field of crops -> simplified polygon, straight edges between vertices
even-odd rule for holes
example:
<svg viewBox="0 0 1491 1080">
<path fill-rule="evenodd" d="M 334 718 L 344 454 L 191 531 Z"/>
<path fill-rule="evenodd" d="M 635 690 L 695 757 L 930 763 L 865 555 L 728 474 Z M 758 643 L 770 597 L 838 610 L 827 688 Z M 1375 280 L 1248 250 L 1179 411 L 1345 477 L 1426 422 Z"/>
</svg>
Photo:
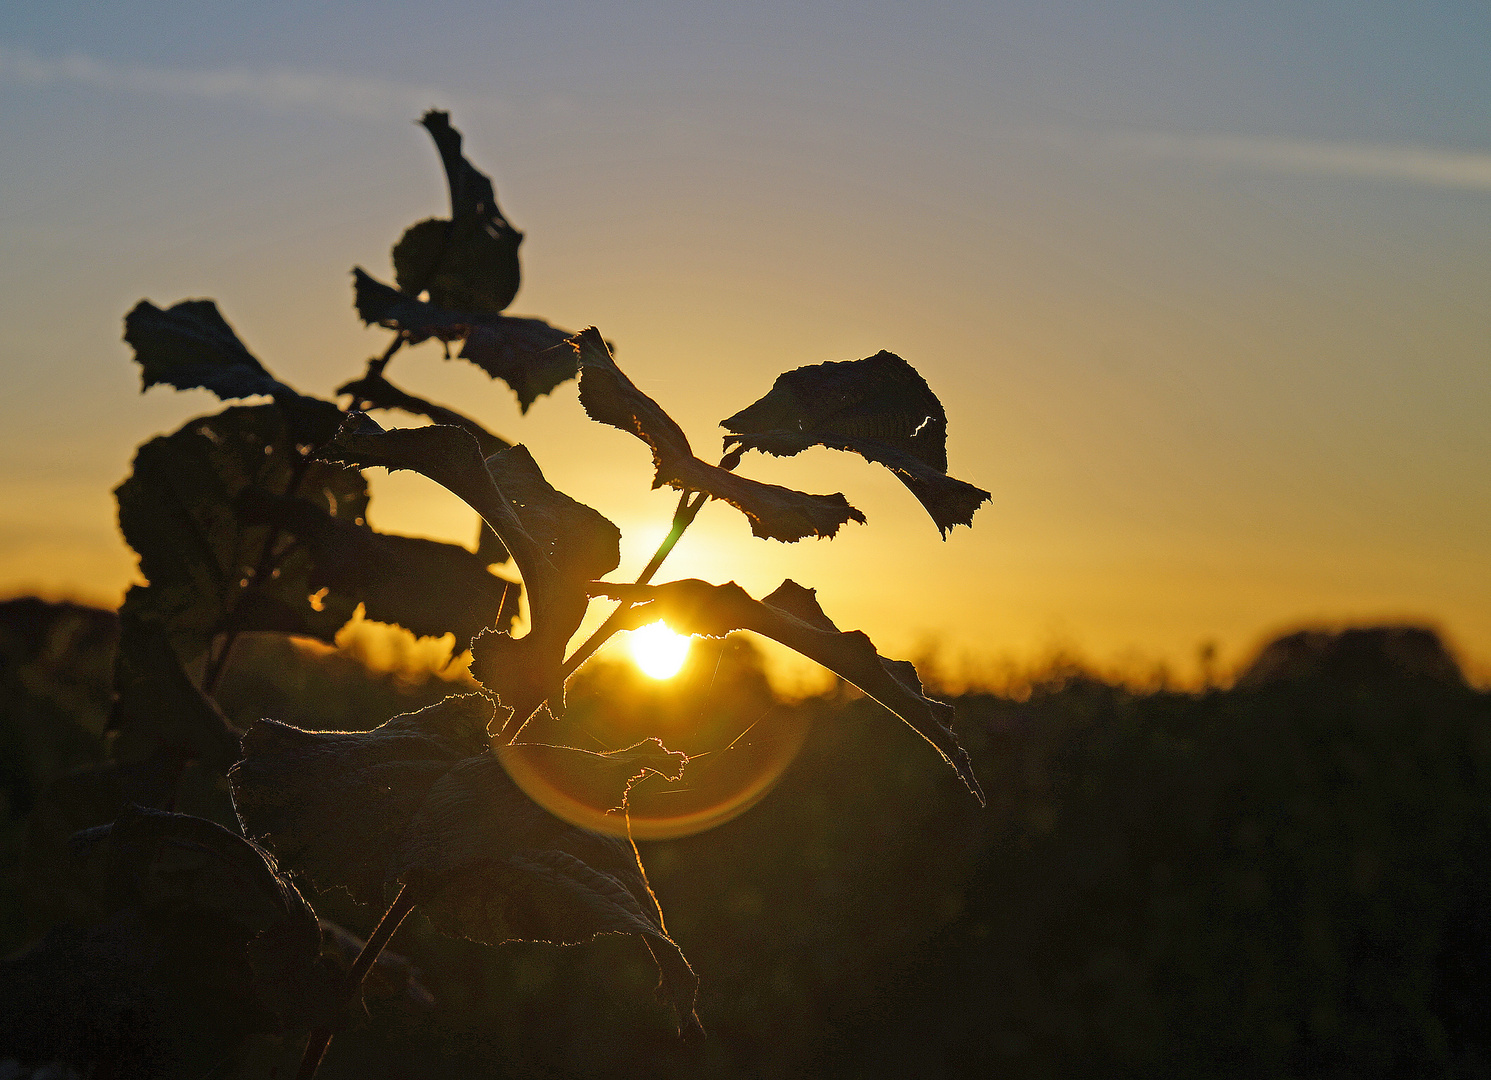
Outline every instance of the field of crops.
<svg viewBox="0 0 1491 1080">
<path fill-rule="evenodd" d="M 389 946 L 408 961 L 381 964 L 321 1071 L 329 1077 L 626 1076 L 1488 1076 L 1491 1058 L 1491 695 L 1467 687 L 1434 644 L 1385 636 L 1345 643 L 1333 638 L 1256 668 L 1229 690 L 1139 693 L 1105 684 L 1075 668 L 1048 670 L 1025 701 L 973 693 L 957 698 L 958 726 L 990 801 L 982 810 L 915 734 L 851 691 L 794 704 L 809 728 L 801 753 L 756 807 L 710 832 L 641 845 L 670 930 L 702 977 L 698 1011 L 709 1038 L 685 1045 L 651 992 L 657 969 L 636 938 L 608 936 L 575 948 L 516 942 L 496 949 L 442 936 L 416 914 Z M 118 813 L 77 777 L 110 768 L 104 745 L 115 627 L 111 612 L 16 600 L 0 607 L 0 783 L 0 948 L 13 957 L 55 925 L 88 918 L 65 871 L 67 836 Z M 247 642 L 219 696 L 234 723 L 279 716 L 307 728 L 366 728 L 443 696 L 448 683 L 373 674 L 349 657 L 269 638 Z M 750 650 L 742 647 L 714 690 L 736 705 L 770 698 Z M 299 1050 L 262 1035 L 248 1042 L 236 1075 L 289 1074 Z M 177 808 L 236 827 L 225 784 L 204 772 Z M 379 914 L 338 892 L 308 893 L 320 915 L 365 935 Z M 0 988 L 0 1017 L 35 986 L 14 959 Z M 601 668 L 584 674 L 622 693 L 635 674 Z"/>
</svg>

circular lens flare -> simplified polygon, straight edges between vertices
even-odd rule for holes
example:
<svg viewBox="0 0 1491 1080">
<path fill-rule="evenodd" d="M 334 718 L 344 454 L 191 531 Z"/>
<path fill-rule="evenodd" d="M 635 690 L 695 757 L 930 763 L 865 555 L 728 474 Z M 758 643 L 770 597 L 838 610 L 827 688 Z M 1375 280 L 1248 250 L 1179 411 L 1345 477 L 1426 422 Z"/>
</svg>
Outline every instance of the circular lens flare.
<svg viewBox="0 0 1491 1080">
<path fill-rule="evenodd" d="M 567 707 L 560 716 L 544 713 L 525 729 L 523 742 L 496 748 L 509 775 L 532 800 L 573 825 L 612 835 L 644 840 L 688 836 L 728 821 L 764 797 L 796 757 L 818 710 L 810 703 L 784 704 L 773 694 L 756 650 L 745 641 L 702 639 L 695 643 L 677 676 L 667 682 L 644 673 L 618 637 L 613 660 L 602 655 L 578 673 L 567 688 Z M 670 780 L 676 760 L 649 761 L 627 752 L 659 739 L 663 748 L 689 755 L 678 780 Z"/>
<path fill-rule="evenodd" d="M 632 660 L 641 671 L 653 679 L 662 680 L 671 678 L 680 671 L 689 653 L 691 638 L 675 633 L 660 620 L 630 633 L 629 643 Z"/>
</svg>

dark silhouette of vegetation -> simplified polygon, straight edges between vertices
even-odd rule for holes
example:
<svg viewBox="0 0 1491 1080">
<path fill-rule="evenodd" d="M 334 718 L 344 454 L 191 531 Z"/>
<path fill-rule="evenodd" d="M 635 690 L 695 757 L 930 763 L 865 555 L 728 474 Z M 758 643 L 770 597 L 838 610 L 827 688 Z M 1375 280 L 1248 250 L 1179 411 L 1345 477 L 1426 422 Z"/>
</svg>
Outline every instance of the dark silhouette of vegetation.
<svg viewBox="0 0 1491 1080">
<path fill-rule="evenodd" d="M 446 113 L 423 116 L 447 175 L 451 215 L 414 224 L 391 250 L 397 289 L 354 270 L 354 303 L 365 322 L 394 331 L 387 348 L 339 392 L 349 409 L 283 383 L 248 349 L 211 299 L 138 303 L 124 321 L 143 387 L 204 388 L 231 405 L 144 444 L 117 493 L 120 526 L 146 580 L 130 589 L 119 612 L 110 690 L 58 725 L 92 763 L 37 786 L 27 717 L 15 723 L 16 791 L 30 809 L 18 880 L 21 913 L 52 928 L 0 972 L 0 1049 L 6 1069 L 62 1069 L 91 1075 L 193 1077 L 250 1069 L 254 1037 L 302 1047 L 296 1077 L 314 1077 L 336 1032 L 346 1029 L 386 946 L 412 911 L 447 935 L 495 945 L 518 940 L 572 945 L 606 933 L 639 936 L 656 963 L 663 997 L 685 1042 L 702 1038 L 695 972 L 667 927 L 632 836 L 587 831 L 543 809 L 509 763 L 534 748 L 578 761 L 625 823 L 631 787 L 654 776 L 677 782 L 691 757 L 652 737 L 598 750 L 548 741 L 567 709 L 567 683 L 609 636 L 661 619 L 706 639 L 748 628 L 800 651 L 861 689 L 927 740 L 982 805 L 983 796 L 946 704 L 926 695 L 911 663 L 883 658 L 863 632 L 840 632 L 807 589 L 789 580 L 764 600 L 697 580 L 649 584 L 708 499 L 738 508 L 756 536 L 785 542 L 828 537 L 864 517 L 842 494 L 812 495 L 738 474 L 744 448 L 789 455 L 816 443 L 855 451 L 892 469 L 921 500 L 941 532 L 970 521 L 990 493 L 946 476 L 946 413 L 912 366 L 891 354 L 787 372 L 763 400 L 732 417 L 731 450 L 717 466 L 697 458 L 684 431 L 619 368 L 595 327 L 574 334 L 504 312 L 520 288 L 519 233 L 499 210 L 492 181 L 469 162 Z M 434 338 L 511 386 L 525 412 L 538 397 L 576 376 L 585 413 L 649 444 L 657 471 L 651 483 L 681 492 L 671 530 L 635 583 L 604 582 L 619 565 L 620 531 L 602 515 L 550 486 L 532 455 L 470 418 L 392 385 L 386 371 L 401 348 Z M 356 613 L 470 649 L 476 685 L 415 710 L 348 717 L 341 731 L 305 726 L 306 706 L 290 692 L 285 719 L 236 716 L 228 686 L 251 639 L 268 633 L 331 643 Z M 366 469 L 413 470 L 451 490 L 482 518 L 475 549 L 370 529 Z M 89 615 L 20 610 L 15 693 L 25 709 L 36 694 L 30 669 Z M 324 897 L 339 890 L 382 914 L 349 961 L 350 933 L 326 922 Z M 571 649 L 592 602 L 620 601 L 600 628 Z M 431 426 L 383 428 L 367 409 L 422 414 Z"/>
<path fill-rule="evenodd" d="M 731 584 L 652 580 L 707 499 L 732 505 L 762 539 L 826 538 L 863 517 L 842 494 L 806 494 L 737 474 L 748 449 L 787 457 L 816 445 L 853 452 L 893 470 L 943 533 L 970 520 L 989 493 L 946 475 L 946 412 L 918 373 L 892 353 L 796 369 L 729 419 L 720 463 L 699 459 L 684 431 L 622 372 L 602 335 L 504 314 L 520 284 L 520 240 L 444 113 L 423 118 L 446 170 L 452 214 L 412 226 L 393 249 L 396 288 L 354 271 L 357 312 L 394 336 L 334 403 L 303 394 L 269 373 L 208 299 L 135 306 L 124 326 L 145 384 L 208 389 L 232 405 L 144 444 L 118 494 L 121 527 L 144 576 L 117 613 L 21 598 L 0 605 L 0 1077 L 544 1077 L 1491 1076 L 1491 695 L 1470 688 L 1436 636 L 1413 627 L 1303 633 L 1276 641 L 1227 689 L 1136 691 L 1057 665 L 1019 697 L 928 695 L 911 663 L 883 658 L 864 633 L 840 630 L 809 589 L 790 581 L 760 599 Z M 439 340 L 513 389 L 522 410 L 572 377 L 587 415 L 649 445 L 657 485 L 681 492 L 670 532 L 636 582 L 613 582 L 620 533 L 604 516 L 553 489 L 525 448 L 388 380 L 395 355 L 424 340 Z M 747 813 L 700 834 L 651 842 L 587 831 L 542 809 L 503 762 L 520 739 L 589 769 L 602 807 L 627 809 L 632 789 L 714 767 L 751 733 L 802 748 L 778 784 Z M 483 519 L 474 549 L 369 529 L 365 468 L 414 469 L 460 495 Z M 635 672 L 587 661 L 608 636 L 659 619 L 715 642 L 710 676 L 644 690 Z M 375 672 L 330 645 L 356 613 L 472 649 L 472 673 Z M 833 694 L 795 703 L 776 701 L 742 629 L 778 641 L 843 677 Z M 691 757 L 668 740 L 709 725 L 737 740 Z M 591 602 L 619 603 L 588 640 L 571 645 Z M 415 413 L 433 425 L 385 429 L 367 411 Z M 659 739 L 599 738 L 651 719 Z M 557 733 L 584 731 L 602 746 L 571 747 Z"/>
<path fill-rule="evenodd" d="M 646 951 L 607 937 L 580 951 L 515 944 L 498 951 L 444 936 L 416 914 L 394 938 L 404 965 L 371 983 L 322 1067 L 326 1077 L 1153 1076 L 1491 1076 L 1491 696 L 1448 674 L 1406 670 L 1389 651 L 1351 648 L 1359 662 L 1265 675 L 1258 664 L 1232 690 L 1134 692 L 1064 666 L 1039 675 L 1025 701 L 971 692 L 955 700 L 961 736 L 991 801 L 982 811 L 909 729 L 887 738 L 871 702 L 838 695 L 789 705 L 810 720 L 804 749 L 774 790 L 748 814 L 697 836 L 642 844 L 652 886 L 669 911 L 668 928 L 704 974 L 698 1007 L 711 1035 L 701 1047 L 682 1046 L 644 993 L 655 979 Z M 3 606 L 7 793 L 4 948 L 11 953 L 71 916 L 25 854 L 67 829 L 52 824 L 76 770 L 103 763 L 113 620 L 109 613 L 16 600 Z M 295 702 L 299 727 L 342 728 L 441 700 L 451 684 L 374 673 L 342 655 L 250 634 L 221 685 L 225 714 L 236 727 Z M 235 1076 L 293 1067 L 280 1036 L 249 1036 Z M 305 893 L 322 915 L 370 931 L 376 915 L 340 891 Z M 744 655 L 723 668 L 727 697 L 762 694 L 759 669 Z M 182 810 L 234 819 L 221 790 L 183 784 Z M 578 676 L 622 697 L 636 674 L 601 663 Z"/>
</svg>

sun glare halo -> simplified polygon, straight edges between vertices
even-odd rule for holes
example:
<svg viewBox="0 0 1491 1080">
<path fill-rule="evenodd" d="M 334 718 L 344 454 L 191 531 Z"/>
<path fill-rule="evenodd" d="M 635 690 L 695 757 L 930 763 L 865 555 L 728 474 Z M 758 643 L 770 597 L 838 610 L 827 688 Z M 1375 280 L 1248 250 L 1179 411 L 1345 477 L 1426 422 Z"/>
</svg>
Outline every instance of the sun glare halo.
<svg viewBox="0 0 1491 1080">
<path fill-rule="evenodd" d="M 643 673 L 654 679 L 661 680 L 671 678 L 679 672 L 689 653 L 691 638 L 673 632 L 665 623 L 658 621 L 630 633 L 629 647 L 633 661 Z"/>
</svg>

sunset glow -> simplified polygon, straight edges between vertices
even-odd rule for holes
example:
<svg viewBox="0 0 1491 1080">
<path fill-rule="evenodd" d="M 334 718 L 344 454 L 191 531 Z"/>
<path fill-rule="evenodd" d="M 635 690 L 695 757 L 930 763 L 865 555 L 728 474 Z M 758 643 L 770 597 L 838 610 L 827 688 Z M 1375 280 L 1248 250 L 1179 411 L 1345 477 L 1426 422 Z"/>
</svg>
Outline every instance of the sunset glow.
<svg viewBox="0 0 1491 1080">
<path fill-rule="evenodd" d="M 0 590 L 116 604 L 140 574 L 109 497 L 142 441 L 219 406 L 206 391 L 141 390 L 119 320 L 136 301 L 211 297 L 262 365 L 300 392 L 327 397 L 387 342 L 352 311 L 351 266 L 389 280 L 392 246 L 411 222 L 445 212 L 446 192 L 419 115 L 447 107 L 524 241 L 522 288 L 509 311 L 569 329 L 598 325 L 628 371 L 709 458 L 725 418 L 763 395 L 783 370 L 893 351 L 917 367 L 948 410 L 950 472 L 995 494 L 976 527 L 939 535 L 894 475 L 821 448 L 787 459 L 750 451 L 740 475 L 812 493 L 842 493 L 868 520 L 825 543 L 763 543 L 726 504 L 707 505 L 667 563 L 667 578 L 727 576 L 758 597 L 788 578 L 812 587 L 840 627 L 864 629 L 889 656 L 910 656 L 934 640 L 954 664 L 1030 663 L 1067 648 L 1108 666 L 1165 667 L 1194 682 L 1203 645 L 1231 670 L 1276 631 L 1312 623 L 1428 622 L 1443 628 L 1476 672 L 1491 670 L 1491 502 L 1481 496 L 1491 431 L 1476 412 L 1491 391 L 1487 349 L 1491 178 L 1485 5 L 1367 5 L 1341 21 L 1316 6 L 1120 4 L 1104 9 L 1016 3 L 848 13 L 803 6 L 644 17 L 552 6 L 389 13 L 397 30 L 342 19 L 317 6 L 270 19 L 254 4 L 183 21 L 107 4 L 85 25 L 43 5 L 9 27 L 0 49 L 0 88 L 10 120 L 2 242 L 16 257 L 7 344 L 21 372 L 0 408 Z M 571 382 L 520 410 L 508 385 L 430 341 L 400 349 L 388 377 L 529 448 L 551 484 L 619 525 L 626 575 L 640 571 L 668 527 L 678 492 L 651 488 L 650 453 L 629 434 L 585 422 Z M 471 545 L 476 514 L 435 483 L 407 472 L 371 476 L 374 528 Z M 388 63 L 388 39 L 436 50 L 443 74 Z M 563 58 L 534 57 L 533 41 L 566 40 Z"/>
<path fill-rule="evenodd" d="M 656 622 L 631 633 L 629 642 L 630 654 L 637 667 L 649 677 L 659 680 L 669 679 L 679 672 L 689 653 L 691 639 L 674 632 L 662 622 Z"/>
</svg>

